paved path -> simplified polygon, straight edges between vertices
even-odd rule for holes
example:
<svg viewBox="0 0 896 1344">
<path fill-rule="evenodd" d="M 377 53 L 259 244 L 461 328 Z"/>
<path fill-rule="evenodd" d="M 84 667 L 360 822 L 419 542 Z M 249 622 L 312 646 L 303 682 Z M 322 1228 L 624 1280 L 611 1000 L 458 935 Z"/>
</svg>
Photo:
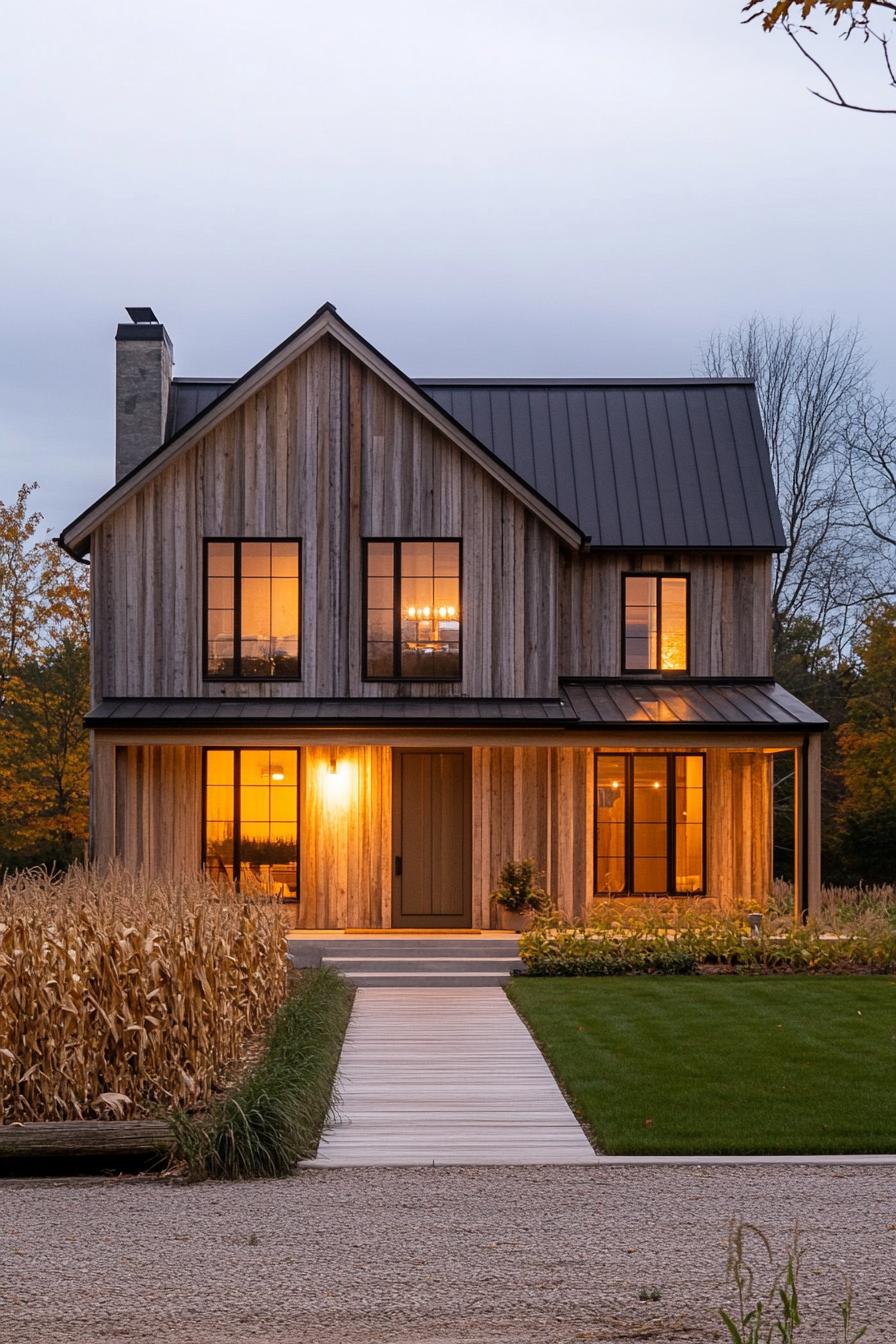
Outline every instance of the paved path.
<svg viewBox="0 0 896 1344">
<path fill-rule="evenodd" d="M 316 1160 L 308 1165 L 321 1167 L 489 1164 L 595 1164 L 595 1153 L 558 1088 L 538 1048 L 500 988 L 360 988 L 357 993 L 337 1076 L 338 1103 L 335 1123 L 325 1131 Z"/>
</svg>

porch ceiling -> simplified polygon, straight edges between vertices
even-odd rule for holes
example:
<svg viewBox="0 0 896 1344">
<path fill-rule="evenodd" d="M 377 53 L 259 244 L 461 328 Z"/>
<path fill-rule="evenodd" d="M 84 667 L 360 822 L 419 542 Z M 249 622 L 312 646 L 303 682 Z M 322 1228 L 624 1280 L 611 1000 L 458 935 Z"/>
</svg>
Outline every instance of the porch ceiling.
<svg viewBox="0 0 896 1344">
<path fill-rule="evenodd" d="M 776 683 L 759 681 L 625 681 L 571 681 L 562 683 L 556 699 L 508 699 L 448 697 L 314 699 L 310 698 L 134 698 L 102 700 L 86 717 L 87 726 L 94 729 L 155 728 L 195 729 L 292 728 L 490 728 L 576 730 L 615 729 L 700 729 L 760 731 L 817 731 L 826 727 L 826 721 Z"/>
</svg>

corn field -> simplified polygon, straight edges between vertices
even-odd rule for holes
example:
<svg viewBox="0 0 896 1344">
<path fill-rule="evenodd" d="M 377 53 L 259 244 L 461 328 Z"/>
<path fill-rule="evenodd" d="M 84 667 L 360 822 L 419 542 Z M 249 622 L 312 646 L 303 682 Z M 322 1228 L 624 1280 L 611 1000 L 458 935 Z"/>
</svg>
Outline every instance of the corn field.
<svg viewBox="0 0 896 1344">
<path fill-rule="evenodd" d="M 240 1055 L 248 1039 L 263 1028 L 286 994 L 285 932 L 277 905 L 220 887 L 200 877 L 152 881 L 115 867 L 101 872 L 76 866 L 59 876 L 39 870 L 10 877 L 0 887 L 0 1096 L 3 1122 L 128 1117 L 202 1104 Z"/>
</svg>

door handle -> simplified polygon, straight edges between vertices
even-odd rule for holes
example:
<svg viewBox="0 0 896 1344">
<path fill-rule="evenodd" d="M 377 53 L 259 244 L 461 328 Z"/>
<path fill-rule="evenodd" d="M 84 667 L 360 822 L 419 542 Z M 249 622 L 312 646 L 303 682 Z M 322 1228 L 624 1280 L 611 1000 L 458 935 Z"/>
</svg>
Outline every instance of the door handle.
<svg viewBox="0 0 896 1344">
<path fill-rule="evenodd" d="M 402 874 L 402 856 L 396 854 L 394 862 L 394 872 L 396 877 L 400 877 Z"/>
</svg>

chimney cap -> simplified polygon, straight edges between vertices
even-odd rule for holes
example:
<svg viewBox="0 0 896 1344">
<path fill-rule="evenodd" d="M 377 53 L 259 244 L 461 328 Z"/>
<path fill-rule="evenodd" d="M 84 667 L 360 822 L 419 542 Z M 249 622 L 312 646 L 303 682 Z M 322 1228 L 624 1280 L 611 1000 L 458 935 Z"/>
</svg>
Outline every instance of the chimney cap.
<svg viewBox="0 0 896 1344">
<path fill-rule="evenodd" d="M 159 320 L 151 307 L 143 307 L 127 306 L 126 311 L 134 324 L 159 324 Z"/>
</svg>

